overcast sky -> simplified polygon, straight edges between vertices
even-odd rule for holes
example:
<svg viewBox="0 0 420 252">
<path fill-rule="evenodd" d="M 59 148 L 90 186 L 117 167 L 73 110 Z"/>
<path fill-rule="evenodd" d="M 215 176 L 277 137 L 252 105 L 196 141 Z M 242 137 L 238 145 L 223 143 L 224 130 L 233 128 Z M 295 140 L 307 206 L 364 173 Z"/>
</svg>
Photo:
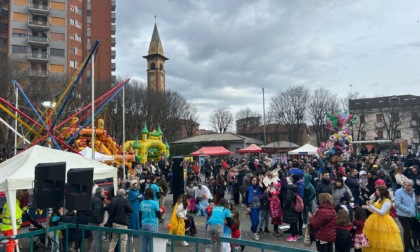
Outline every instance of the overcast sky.
<svg viewBox="0 0 420 252">
<path fill-rule="evenodd" d="M 166 64 L 166 88 L 180 93 L 198 107 L 200 128 L 209 128 L 208 115 L 217 108 L 225 107 L 235 114 L 241 108 L 248 107 L 262 113 L 262 87 L 264 85 L 267 111 L 272 96 L 292 85 L 299 84 L 308 85 L 312 90 L 323 87 L 344 97 L 351 88 L 366 97 L 385 95 L 420 94 L 420 1 L 368 0 L 317 0 L 313 1 L 247 0 L 118 0 L 117 5 L 117 59 L 117 75 L 135 78 L 146 81 L 146 60 L 142 58 L 147 52 L 155 21 L 154 15 L 157 14 L 157 24 L 165 56 L 170 59 Z"/>
</svg>

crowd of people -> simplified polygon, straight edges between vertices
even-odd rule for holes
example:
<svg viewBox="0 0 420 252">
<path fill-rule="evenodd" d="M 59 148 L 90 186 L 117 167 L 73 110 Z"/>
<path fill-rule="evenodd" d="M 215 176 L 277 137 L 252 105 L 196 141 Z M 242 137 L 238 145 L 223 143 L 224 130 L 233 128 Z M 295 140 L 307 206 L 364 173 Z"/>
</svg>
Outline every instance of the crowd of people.
<svg viewBox="0 0 420 252">
<path fill-rule="evenodd" d="M 183 162 L 187 174 L 183 193 L 174 203 L 174 212 L 165 214 L 165 197 L 172 192 L 171 173 L 171 166 L 164 158 L 157 163 L 161 165 L 147 164 L 134 164 L 134 171 L 125 182 L 119 177 L 117 193 L 111 187 L 107 195 L 103 187 L 95 187 L 91 205 L 91 211 L 81 212 L 83 219 L 82 224 L 154 232 L 158 232 L 159 224 L 165 225 L 171 234 L 183 236 L 194 236 L 198 233 L 194 218 L 201 215 L 206 220 L 205 237 L 214 241 L 207 249 L 211 251 L 242 251 L 246 248 L 237 244 L 229 244 L 218 242 L 218 237 L 242 238 L 241 232 L 250 232 L 252 238 L 258 242 L 261 235 L 269 234 L 278 239 L 283 239 L 288 242 L 294 242 L 308 238 L 309 242 L 314 241 L 318 251 L 394 251 L 420 251 L 420 223 L 418 217 L 418 205 L 420 198 L 420 174 L 418 156 L 410 153 L 405 156 L 393 156 L 382 158 L 378 155 L 354 156 L 347 161 L 330 164 L 316 158 L 296 160 L 279 160 L 266 157 L 259 159 L 255 157 L 250 160 L 242 159 L 206 159 L 200 167 L 197 162 Z M 98 251 L 100 239 L 110 239 L 109 251 L 117 251 L 118 246 L 124 251 L 128 242 L 133 241 L 128 235 L 109 234 L 101 237 L 100 232 L 93 230 L 91 234 L 90 251 Z M 74 218 L 64 213 L 63 209 L 56 209 L 51 217 L 54 222 L 74 222 Z M 244 209 L 249 217 L 250 230 L 244 230 L 241 226 L 238 209 Z M 142 239 L 142 252 L 150 251 L 151 238 L 145 235 Z M 9 234 L 8 226 L 3 218 L 2 231 L 4 235 Z M 181 246 L 190 246 L 186 241 L 182 241 Z M 3 216 L 8 216 L 6 204 Z M 72 232 L 70 239 L 77 240 Z M 78 237 L 79 243 L 84 237 Z"/>
</svg>

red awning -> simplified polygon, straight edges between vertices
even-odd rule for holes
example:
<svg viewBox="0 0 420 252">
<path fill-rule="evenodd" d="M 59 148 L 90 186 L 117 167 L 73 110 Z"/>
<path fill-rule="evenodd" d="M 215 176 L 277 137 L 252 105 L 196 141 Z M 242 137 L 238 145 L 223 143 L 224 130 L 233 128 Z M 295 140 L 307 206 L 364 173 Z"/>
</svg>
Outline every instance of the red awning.
<svg viewBox="0 0 420 252">
<path fill-rule="evenodd" d="M 254 144 L 252 144 L 247 147 L 243 149 L 238 150 L 238 153 L 258 153 L 262 152 L 262 149 L 256 145 Z"/>
<path fill-rule="evenodd" d="M 235 153 L 226 149 L 222 146 L 218 146 L 216 147 L 203 147 L 200 149 L 190 154 L 190 155 L 195 156 L 203 155 L 212 156 L 216 156 L 231 155 Z"/>
</svg>

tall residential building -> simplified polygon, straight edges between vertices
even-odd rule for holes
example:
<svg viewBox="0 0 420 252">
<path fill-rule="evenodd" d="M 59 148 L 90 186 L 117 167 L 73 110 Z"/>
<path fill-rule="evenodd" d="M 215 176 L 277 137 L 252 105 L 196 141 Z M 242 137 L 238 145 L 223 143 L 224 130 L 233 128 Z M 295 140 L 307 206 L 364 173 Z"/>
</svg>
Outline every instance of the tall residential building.
<svg viewBox="0 0 420 252">
<path fill-rule="evenodd" d="M 111 72 L 115 71 L 115 36 L 116 0 L 0 0 L 0 44 L 6 44 L 9 57 L 19 59 L 27 63 L 29 83 L 45 82 L 71 76 L 83 62 L 96 39 L 100 39 L 100 49 L 96 55 L 95 66 L 95 82 L 103 86 L 103 90 L 107 90 L 115 80 L 115 75 Z M 89 83 L 91 74 L 89 65 L 81 82 Z"/>
<path fill-rule="evenodd" d="M 155 24 L 151 40 L 149 45 L 148 56 L 143 56 L 147 61 L 147 86 L 149 90 L 161 92 L 165 92 L 166 87 L 165 68 L 165 61 L 169 59 L 164 56 L 163 50 L 162 43 L 160 39 L 156 23 Z"/>
</svg>

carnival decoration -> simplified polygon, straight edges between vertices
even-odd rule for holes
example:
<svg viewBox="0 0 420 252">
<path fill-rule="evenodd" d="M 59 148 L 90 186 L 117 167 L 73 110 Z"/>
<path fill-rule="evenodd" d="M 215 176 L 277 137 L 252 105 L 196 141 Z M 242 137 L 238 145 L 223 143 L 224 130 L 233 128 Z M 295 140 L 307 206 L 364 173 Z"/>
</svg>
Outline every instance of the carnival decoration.
<svg viewBox="0 0 420 252">
<path fill-rule="evenodd" d="M 329 114 L 327 116 L 327 124 L 326 128 L 333 133 L 326 142 L 321 142 L 319 147 L 317 151 L 320 158 L 321 158 L 331 163 L 335 163 L 339 161 L 345 161 L 349 159 L 350 153 L 349 146 L 352 140 L 352 127 L 355 123 L 357 118 L 346 111 L 343 113 L 338 115 L 337 113 Z"/>
</svg>

